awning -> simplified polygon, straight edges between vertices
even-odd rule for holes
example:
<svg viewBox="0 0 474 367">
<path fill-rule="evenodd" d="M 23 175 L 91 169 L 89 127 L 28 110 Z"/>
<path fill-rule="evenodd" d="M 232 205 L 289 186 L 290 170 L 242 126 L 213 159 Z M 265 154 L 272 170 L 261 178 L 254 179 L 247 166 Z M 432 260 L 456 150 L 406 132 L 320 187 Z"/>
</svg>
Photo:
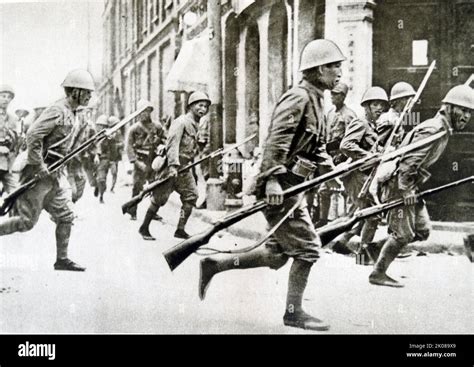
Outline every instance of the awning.
<svg viewBox="0 0 474 367">
<path fill-rule="evenodd" d="M 177 58 L 171 68 L 164 85 L 166 90 L 171 91 L 182 91 L 191 92 L 197 90 L 208 92 L 209 74 L 209 39 L 201 37 L 184 42 Z"/>
</svg>

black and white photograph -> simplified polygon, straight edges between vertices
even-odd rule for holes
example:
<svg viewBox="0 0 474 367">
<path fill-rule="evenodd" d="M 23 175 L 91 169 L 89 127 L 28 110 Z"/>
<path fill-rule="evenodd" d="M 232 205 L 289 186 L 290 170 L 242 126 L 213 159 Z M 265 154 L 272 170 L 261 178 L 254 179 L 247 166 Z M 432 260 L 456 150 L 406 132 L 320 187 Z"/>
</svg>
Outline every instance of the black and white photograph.
<svg viewBox="0 0 474 367">
<path fill-rule="evenodd" d="M 474 362 L 473 357 L 456 338 L 474 334 L 473 297 L 474 275 L 474 0 L 0 0 L 0 336 L 15 338 L 0 355 L 0 362 L 16 358 L 24 361 L 65 359 L 65 350 L 47 335 L 72 336 L 242 335 L 315 336 L 324 344 L 330 337 L 376 337 L 405 336 L 387 357 L 409 362 L 435 361 L 449 365 L 462 358 Z M 334 355 L 334 359 L 370 358 L 370 347 L 359 340 L 360 355 Z"/>
</svg>

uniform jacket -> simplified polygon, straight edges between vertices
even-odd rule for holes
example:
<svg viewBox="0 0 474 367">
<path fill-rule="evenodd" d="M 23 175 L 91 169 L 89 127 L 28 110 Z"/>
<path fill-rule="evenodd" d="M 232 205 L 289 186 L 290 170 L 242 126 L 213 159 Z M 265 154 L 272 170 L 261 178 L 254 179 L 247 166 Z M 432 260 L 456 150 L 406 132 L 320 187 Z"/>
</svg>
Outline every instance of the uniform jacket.
<svg viewBox="0 0 474 367">
<path fill-rule="evenodd" d="M 444 131 L 449 132 L 440 139 L 424 147 L 412 152 L 405 154 L 400 160 L 398 167 L 398 188 L 403 191 L 415 189 L 419 185 L 427 181 L 431 175 L 426 170 L 438 160 L 446 148 L 452 129 L 449 118 L 444 109 L 441 109 L 434 118 L 425 121 L 417 126 L 408 133 L 400 145 L 400 147 L 410 144 L 431 136 L 439 132 Z"/>
<path fill-rule="evenodd" d="M 365 118 L 361 118 L 352 121 L 347 128 L 340 145 L 340 149 L 342 153 L 353 160 L 358 160 L 365 157 L 370 154 L 370 151 L 377 142 L 378 137 L 375 124 Z"/>
<path fill-rule="evenodd" d="M 97 153 L 100 155 L 100 159 L 106 159 L 112 161 L 120 161 L 123 147 L 123 143 L 121 135 L 119 131 L 111 138 L 102 140 L 98 147 Z"/>
<path fill-rule="evenodd" d="M 391 107 L 387 112 L 383 113 L 379 118 L 377 122 L 377 131 L 379 138 L 379 145 L 385 146 L 386 142 L 391 134 L 394 127 L 400 115 L 400 114 Z M 402 141 L 405 134 L 405 130 L 403 126 L 400 126 L 397 133 L 394 138 L 392 142 L 392 146 L 398 146 Z"/>
<path fill-rule="evenodd" d="M 327 119 L 328 131 L 327 141 L 328 143 L 339 140 L 340 141 L 344 137 L 346 129 L 353 120 L 357 118 L 357 116 L 355 112 L 344 104 L 341 109 L 337 111 L 335 106 L 330 110 L 329 110 Z"/>
<path fill-rule="evenodd" d="M 18 118 L 14 115 L 4 110 L 0 110 L 0 146 L 6 147 L 10 152 L 0 155 L 0 170 L 5 171 L 10 171 L 12 167 L 16 154 L 18 141 L 20 130 Z"/>
<path fill-rule="evenodd" d="M 203 155 L 209 154 L 211 152 L 210 143 L 210 125 L 209 114 L 207 114 L 201 118 L 199 122 L 198 129 L 198 144 L 202 154 Z"/>
<path fill-rule="evenodd" d="M 137 122 L 130 128 L 128 134 L 127 138 L 126 149 L 127 155 L 130 161 L 133 162 L 140 158 L 137 154 L 137 150 L 147 150 L 149 151 L 165 141 L 163 126 L 159 123 L 152 122 L 151 124 L 146 125 L 141 122 Z"/>
<path fill-rule="evenodd" d="M 44 163 L 44 158 L 46 154 L 50 150 L 55 152 L 50 156 L 56 160 L 67 153 L 76 144 L 80 134 L 78 125 L 74 129 L 75 117 L 74 113 L 66 98 L 62 99 L 45 109 L 36 121 L 32 125 L 29 129 L 26 136 L 27 150 L 27 164 L 32 165 L 40 165 Z"/>
<path fill-rule="evenodd" d="M 304 80 L 296 86 L 287 91 L 279 100 L 273 112 L 268 134 L 263 152 L 260 173 L 257 179 L 257 189 L 271 176 L 285 174 L 294 157 L 298 155 L 305 156 L 317 163 L 322 167 L 332 166 L 332 162 L 324 147 L 327 134 L 325 117 L 323 111 L 323 91 Z"/>
<path fill-rule="evenodd" d="M 168 166 L 177 165 L 185 165 L 192 162 L 198 150 L 198 125 L 190 115 L 185 114 L 180 116 L 171 124 L 166 144 Z"/>
</svg>

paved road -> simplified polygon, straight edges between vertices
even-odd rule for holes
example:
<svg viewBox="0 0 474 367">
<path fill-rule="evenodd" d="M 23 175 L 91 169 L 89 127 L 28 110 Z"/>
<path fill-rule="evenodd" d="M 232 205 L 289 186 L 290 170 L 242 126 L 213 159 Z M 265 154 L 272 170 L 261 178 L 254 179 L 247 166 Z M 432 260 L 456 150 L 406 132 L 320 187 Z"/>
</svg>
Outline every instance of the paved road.
<svg viewBox="0 0 474 367">
<path fill-rule="evenodd" d="M 179 212 L 170 204 L 160 212 L 166 219 L 166 223 L 154 222 L 151 231 L 160 239 L 155 242 L 143 241 L 137 233 L 139 223 L 121 215 L 120 206 L 128 197 L 131 190 L 122 179 L 115 195 L 107 193 L 105 205 L 100 205 L 89 189 L 75 208 L 79 217 L 74 226 L 70 248 L 70 258 L 88 267 L 85 273 L 58 272 L 53 270 L 55 255 L 54 226 L 45 212 L 33 231 L 0 238 L 0 333 L 259 333 L 302 333 L 306 331 L 284 327 L 281 321 L 285 300 L 289 264 L 277 271 L 267 269 L 237 270 L 220 275 L 214 279 L 204 303 L 197 298 L 198 256 L 193 256 L 172 273 L 161 255 L 163 250 L 178 242 L 172 237 Z M 331 323 L 330 333 L 359 334 L 403 334 L 408 333 L 461 334 L 473 332 L 473 267 L 466 257 L 440 254 L 397 260 L 390 273 L 406 282 L 406 289 L 395 289 L 372 286 L 366 281 L 371 267 L 356 266 L 350 257 L 324 252 L 322 258 L 313 269 L 305 297 L 305 304 L 308 311 Z M 215 237 L 210 244 L 222 248 L 248 245 L 249 241 L 224 233 L 222 237 Z M 192 217 L 188 232 L 199 232 L 206 225 Z M 141 205 L 138 218 L 143 217 L 147 205 Z"/>
</svg>

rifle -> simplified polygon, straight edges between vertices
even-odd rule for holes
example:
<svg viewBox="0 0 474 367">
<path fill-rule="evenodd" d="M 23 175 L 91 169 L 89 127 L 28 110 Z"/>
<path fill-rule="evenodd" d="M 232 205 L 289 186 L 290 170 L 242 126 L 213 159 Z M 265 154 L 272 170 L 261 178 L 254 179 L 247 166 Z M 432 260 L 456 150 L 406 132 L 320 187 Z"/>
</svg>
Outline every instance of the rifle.
<svg viewBox="0 0 474 367">
<path fill-rule="evenodd" d="M 163 179 L 154 181 L 149 184 L 138 194 L 122 205 L 122 213 L 124 214 L 129 213 L 131 209 L 138 205 L 145 197 L 147 195 L 166 182 L 171 178 L 169 176 Z M 233 145 L 225 149 L 224 148 L 220 148 L 213 152 L 193 162 L 178 170 L 178 174 L 186 171 L 200 164 L 209 159 L 214 158 L 218 156 L 223 155 L 235 149 L 253 139 L 257 134 L 251 135 L 245 139 L 241 142 Z"/>
<path fill-rule="evenodd" d="M 431 64 L 424 77 L 414 97 L 412 97 L 407 101 L 402 112 L 396 121 L 389 137 L 384 145 L 383 152 L 386 152 L 390 147 L 405 117 L 412 109 L 420 97 L 436 65 L 436 59 Z M 371 183 L 376 175 L 377 169 L 376 165 L 371 171 L 362 188 L 358 196 L 359 200 L 366 197 L 368 191 Z"/>
<path fill-rule="evenodd" d="M 129 122 L 135 118 L 146 109 L 145 107 L 136 111 L 110 128 L 103 129 L 83 143 L 61 158 L 56 161 L 48 167 L 48 176 L 59 170 L 63 166 L 76 156 L 90 147 L 90 146 L 110 137 Z M 9 212 L 18 198 L 24 193 L 35 185 L 41 180 L 36 174 L 32 179 L 20 186 L 5 197 L 0 199 L 0 216 L 3 216 Z"/>
<path fill-rule="evenodd" d="M 228 215 L 215 222 L 209 229 L 190 238 L 180 243 L 165 251 L 163 254 L 171 270 L 173 270 L 183 262 L 188 257 L 200 247 L 208 243 L 212 236 L 216 233 L 240 221 L 249 216 L 266 208 L 268 205 L 265 200 L 260 200 Z M 328 181 L 340 176 L 345 175 L 357 169 L 362 169 L 375 164 L 393 159 L 408 152 L 415 150 L 432 143 L 444 136 L 447 132 L 441 132 L 432 136 L 403 147 L 389 153 L 374 153 L 351 163 L 343 163 L 330 172 L 291 187 L 283 192 L 284 199 L 297 195 Z"/>
<path fill-rule="evenodd" d="M 380 204 L 357 211 L 351 216 L 342 217 L 316 230 L 321 239 L 322 245 L 324 247 L 341 234 L 349 230 L 358 222 L 367 218 L 404 205 L 404 199 L 398 199 L 390 202 Z M 442 191 L 468 183 L 474 183 L 474 175 L 466 178 L 446 184 L 446 185 L 441 186 L 418 193 L 416 196 L 419 199 L 436 194 Z"/>
</svg>

